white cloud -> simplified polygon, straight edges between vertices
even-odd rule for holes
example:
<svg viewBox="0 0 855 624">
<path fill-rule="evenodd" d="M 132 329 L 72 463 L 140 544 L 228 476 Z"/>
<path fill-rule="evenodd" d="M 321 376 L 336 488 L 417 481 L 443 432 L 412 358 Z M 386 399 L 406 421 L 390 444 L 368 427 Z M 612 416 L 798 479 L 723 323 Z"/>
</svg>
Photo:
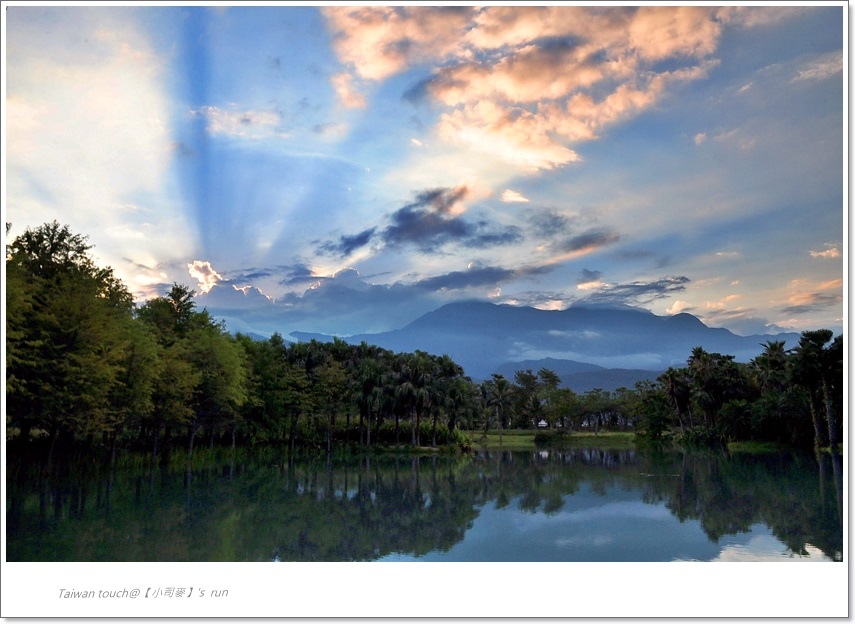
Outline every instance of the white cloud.
<svg viewBox="0 0 855 624">
<path fill-rule="evenodd" d="M 528 203 L 530 199 L 528 199 L 521 194 L 515 191 L 508 189 L 506 189 L 503 193 L 501 198 L 503 202 L 510 203 Z"/>
<path fill-rule="evenodd" d="M 701 133 L 697 133 L 694 138 L 694 141 L 696 145 L 700 145 L 705 142 L 707 138 L 707 134 L 702 132 Z"/>
<path fill-rule="evenodd" d="M 169 127 L 171 104 L 165 89 L 165 61 L 154 52 L 146 35 L 125 19 L 126 14 L 117 10 L 90 8 L 82 10 L 11 7 L 7 13 L 6 100 L 6 191 L 8 203 L 15 206 L 12 233 L 55 219 L 89 238 L 99 262 L 113 267 L 120 278 L 131 288 L 146 286 L 162 276 L 160 268 L 142 269 L 138 259 L 154 255 L 167 265 L 193 249 L 196 240 L 183 216 L 178 196 L 171 194 L 168 172 L 175 151 Z M 127 205 L 135 205 L 136 211 L 126 211 Z"/>
<path fill-rule="evenodd" d="M 809 253 L 811 257 L 816 258 L 838 258 L 842 256 L 839 249 L 836 245 L 826 244 L 827 249 L 823 251 L 815 251 L 811 250 Z"/>
<path fill-rule="evenodd" d="M 604 282 L 597 280 L 593 280 L 595 281 L 584 282 L 577 284 L 577 289 L 585 291 L 595 290 L 599 290 L 604 288 L 608 285 Z"/>
<path fill-rule="evenodd" d="M 798 70 L 793 82 L 808 80 L 823 80 L 834 76 L 843 71 L 843 55 L 842 51 L 837 51 L 822 55 L 806 63 Z"/>
<path fill-rule="evenodd" d="M 211 265 L 208 261 L 195 260 L 187 266 L 190 276 L 197 280 L 200 290 L 207 294 L 218 282 L 223 280 L 223 276 L 218 273 Z"/>
<path fill-rule="evenodd" d="M 366 104 L 365 96 L 356 89 L 354 85 L 354 79 L 352 75 L 346 72 L 341 72 L 332 76 L 331 80 L 333 87 L 340 102 L 347 108 L 363 108 Z"/>
<path fill-rule="evenodd" d="M 681 300 L 675 300 L 673 304 L 669 308 L 665 309 L 668 314 L 673 315 L 679 314 L 688 310 L 694 309 L 694 306 L 688 302 Z"/>
<path fill-rule="evenodd" d="M 286 135 L 278 130 L 281 120 L 280 115 L 273 111 L 239 110 L 235 108 L 227 110 L 213 106 L 205 106 L 190 112 L 194 115 L 205 117 L 207 124 L 207 129 L 211 134 L 250 139 L 257 139 L 275 136 L 282 138 Z"/>
</svg>

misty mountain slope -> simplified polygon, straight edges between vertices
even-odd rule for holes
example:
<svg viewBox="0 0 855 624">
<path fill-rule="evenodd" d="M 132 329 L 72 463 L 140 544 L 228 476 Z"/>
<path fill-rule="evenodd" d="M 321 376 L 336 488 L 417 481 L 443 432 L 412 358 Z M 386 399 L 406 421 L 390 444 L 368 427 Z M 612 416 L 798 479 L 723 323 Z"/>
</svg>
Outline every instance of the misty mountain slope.
<svg viewBox="0 0 855 624">
<path fill-rule="evenodd" d="M 560 379 L 560 387 L 569 388 L 578 393 L 583 393 L 596 388 L 613 391 L 621 387 L 633 388 L 637 382 L 645 380 L 654 380 L 664 371 L 656 370 L 631 369 L 619 368 L 606 368 L 599 366 L 571 360 L 563 360 L 552 358 L 546 358 L 538 360 L 528 360 L 517 362 L 507 362 L 497 367 L 496 372 L 513 381 L 516 371 L 530 371 L 535 374 L 543 368 L 553 371 Z"/>
<path fill-rule="evenodd" d="M 553 358 L 603 367 L 657 371 L 684 365 L 694 347 L 701 346 L 708 351 L 734 355 L 738 361 L 748 361 L 762 351 L 762 343 L 771 340 L 786 340 L 788 348 L 798 343 L 798 334 L 739 336 L 723 328 L 710 328 L 690 314 L 661 317 L 648 311 L 629 307 L 575 306 L 559 311 L 553 311 L 480 302 L 461 302 L 448 304 L 422 316 L 398 330 L 373 334 L 357 334 L 343 339 L 355 345 L 363 341 L 395 351 L 421 350 L 438 355 L 447 354 L 464 367 L 467 374 L 477 379 L 486 379 L 504 364 Z M 303 341 L 312 338 L 325 339 L 322 335 L 296 332 L 291 335 Z"/>
</svg>

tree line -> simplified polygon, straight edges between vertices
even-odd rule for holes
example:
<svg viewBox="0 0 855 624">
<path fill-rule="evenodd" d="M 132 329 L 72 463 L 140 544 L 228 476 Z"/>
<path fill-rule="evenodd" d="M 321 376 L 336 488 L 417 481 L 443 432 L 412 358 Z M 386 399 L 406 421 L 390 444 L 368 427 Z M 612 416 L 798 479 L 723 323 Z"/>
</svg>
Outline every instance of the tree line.
<svg viewBox="0 0 855 624">
<path fill-rule="evenodd" d="M 277 444 L 329 452 L 336 446 L 390 444 L 418 447 L 470 443 L 463 431 L 538 428 L 560 431 L 630 429 L 657 441 L 675 432 L 679 441 L 762 439 L 797 445 L 836 446 L 842 432 L 842 335 L 833 339 L 830 330 L 804 332 L 797 348 L 787 352 L 782 342 L 769 341 L 763 353 L 748 364 L 736 363 L 733 357 L 694 349 L 684 368 L 672 368 L 657 379 L 612 392 L 597 389 L 581 394 L 560 387 L 561 379 L 550 369 L 516 371 L 513 381 L 497 373 L 484 382 L 473 381 L 452 358 L 423 352 L 397 353 L 366 343 L 351 345 L 341 340 L 288 343 L 277 333 L 265 341 L 227 332 L 224 324 L 196 306 L 194 290 L 175 283 L 167 294 L 137 305 L 123 283 L 91 258 L 88 239 L 53 221 L 23 233 L 6 246 L 6 370 L 7 434 L 25 442 L 36 436 L 49 440 L 48 464 L 56 443 L 73 441 L 147 450 L 155 458 L 179 443 L 191 454 L 200 440 L 238 445 Z"/>
</svg>

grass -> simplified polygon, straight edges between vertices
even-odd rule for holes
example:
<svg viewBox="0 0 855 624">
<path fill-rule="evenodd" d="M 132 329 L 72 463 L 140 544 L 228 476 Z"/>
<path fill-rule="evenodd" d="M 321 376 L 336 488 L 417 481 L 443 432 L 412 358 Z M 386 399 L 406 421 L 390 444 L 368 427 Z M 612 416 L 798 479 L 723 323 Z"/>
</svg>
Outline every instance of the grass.
<svg viewBox="0 0 855 624">
<path fill-rule="evenodd" d="M 552 446 L 560 444 L 572 448 L 587 448 L 604 447 L 618 449 L 635 449 L 635 434 L 631 432 L 621 432 L 603 431 L 596 435 L 592 432 L 575 432 L 555 438 L 551 441 L 545 442 L 542 446 Z M 475 448 L 497 449 L 501 447 L 506 450 L 534 450 L 539 447 L 535 442 L 535 437 L 538 432 L 533 430 L 506 430 L 501 433 L 501 444 L 498 430 L 491 430 L 485 435 L 483 431 L 467 431 Z"/>
<path fill-rule="evenodd" d="M 772 442 L 752 441 L 737 441 L 735 442 L 730 442 L 727 446 L 729 451 L 735 453 L 763 453 L 776 452 L 788 448 L 780 444 Z"/>
</svg>

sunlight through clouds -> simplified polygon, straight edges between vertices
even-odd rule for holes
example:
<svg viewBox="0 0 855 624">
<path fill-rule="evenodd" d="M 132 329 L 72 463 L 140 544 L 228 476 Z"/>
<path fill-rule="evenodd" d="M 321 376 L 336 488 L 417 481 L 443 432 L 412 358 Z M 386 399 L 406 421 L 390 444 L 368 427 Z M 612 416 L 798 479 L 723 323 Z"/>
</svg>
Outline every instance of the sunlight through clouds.
<svg viewBox="0 0 855 624">
<path fill-rule="evenodd" d="M 840 7 L 721 6 L 369 6 L 164 7 L 7 7 L 6 180 L 10 237 L 53 218 L 90 237 L 96 255 L 130 285 L 138 301 L 189 280 L 210 299 L 233 307 L 256 302 L 251 322 L 288 333 L 294 319 L 342 334 L 372 328 L 393 329 L 446 302 L 469 298 L 553 308 L 582 303 L 643 306 L 660 315 L 686 311 L 730 329 L 833 326 L 844 316 L 841 214 L 844 205 L 843 42 Z M 346 264 L 357 274 L 336 273 Z"/>
</svg>

